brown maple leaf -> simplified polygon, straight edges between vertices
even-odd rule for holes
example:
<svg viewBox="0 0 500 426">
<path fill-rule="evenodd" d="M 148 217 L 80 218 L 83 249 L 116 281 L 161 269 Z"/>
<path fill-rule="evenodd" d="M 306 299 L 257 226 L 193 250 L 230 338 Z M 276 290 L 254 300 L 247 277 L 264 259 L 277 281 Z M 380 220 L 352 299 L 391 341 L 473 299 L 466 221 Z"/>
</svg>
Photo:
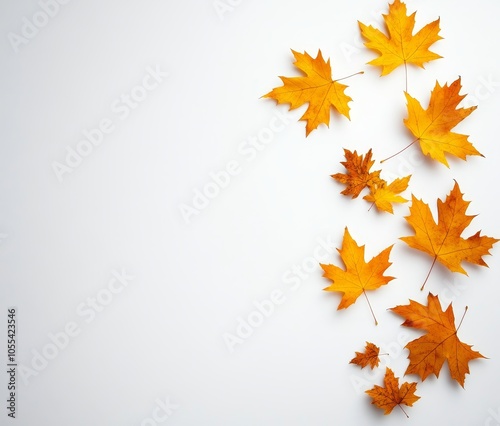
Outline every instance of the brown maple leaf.
<svg viewBox="0 0 500 426">
<path fill-rule="evenodd" d="M 374 344 L 370 342 L 366 342 L 365 352 L 355 352 L 355 356 L 350 362 L 350 363 L 359 365 L 363 368 L 370 365 L 371 370 L 378 366 L 379 362 L 380 362 L 379 355 L 380 348 Z"/>
<path fill-rule="evenodd" d="M 366 154 L 358 155 L 356 151 L 352 152 L 348 149 L 344 149 L 345 161 L 340 163 L 346 168 L 347 173 L 337 173 L 330 176 L 339 182 L 348 185 L 341 193 L 344 195 L 350 195 L 354 198 L 358 197 L 362 190 L 366 187 L 372 188 L 378 184 L 380 185 L 384 182 L 380 177 L 380 170 L 370 172 L 370 169 L 373 165 L 375 161 L 372 158 L 372 150 L 370 149 Z"/>
<path fill-rule="evenodd" d="M 371 389 L 365 392 L 372 398 L 372 404 L 384 410 L 384 415 L 387 415 L 391 413 L 394 407 L 399 406 L 408 418 L 409 417 L 401 405 L 402 404 L 409 406 L 412 406 L 420 397 L 415 394 L 417 383 L 414 382 L 410 383 L 406 382 L 399 388 L 399 379 L 395 377 L 393 371 L 387 367 L 384 379 L 384 387 L 376 385 Z"/>
<path fill-rule="evenodd" d="M 337 309 L 343 309 L 348 307 L 355 302 L 360 295 L 364 294 L 369 305 L 376 324 L 378 324 L 366 294 L 366 290 L 374 290 L 394 279 L 393 277 L 383 275 L 386 269 L 390 266 L 389 257 L 392 247 L 392 245 L 383 250 L 383 251 L 366 263 L 364 259 L 364 246 L 358 246 L 352 237 L 346 227 L 345 229 L 342 246 L 338 251 L 346 269 L 333 265 L 320 264 L 324 271 L 323 276 L 333 281 L 332 284 L 324 289 L 326 291 L 342 292 L 342 298 Z"/>
<path fill-rule="evenodd" d="M 423 153 L 449 167 L 445 153 L 453 155 L 465 161 L 467 156 L 472 155 L 482 156 L 468 140 L 468 136 L 452 132 L 450 130 L 472 113 L 478 107 L 474 106 L 467 108 L 457 108 L 458 104 L 464 99 L 466 95 L 460 95 L 461 81 L 460 77 L 450 85 L 440 86 L 438 81 L 432 91 L 428 108 L 424 110 L 419 102 L 407 93 L 405 95 L 407 100 L 408 116 L 404 121 L 405 125 L 416 138 L 409 146 L 418 141 Z"/>
<path fill-rule="evenodd" d="M 464 201 L 457 181 L 445 201 L 437 199 L 438 223 L 435 222 L 428 204 L 412 195 L 412 204 L 410 208 L 410 215 L 405 217 L 406 221 L 415 229 L 415 235 L 399 238 L 411 247 L 424 252 L 433 257 L 433 262 L 424 284 L 424 286 L 434 265 L 437 260 L 451 271 L 467 274 L 461 265 L 463 261 L 483 266 L 488 266 L 481 257 L 490 254 L 489 251 L 498 239 L 480 235 L 480 231 L 466 239 L 460 236 L 469 225 L 475 216 L 465 214 L 470 202 Z"/>
<path fill-rule="evenodd" d="M 443 38 L 439 36 L 439 19 L 436 20 L 426 25 L 414 35 L 413 34 L 415 23 L 415 12 L 408 16 L 405 3 L 395 0 L 389 7 L 389 13 L 383 16 L 388 34 L 388 36 L 372 26 L 367 26 L 358 21 L 362 36 L 366 38 L 365 46 L 379 53 L 380 56 L 368 63 L 375 66 L 382 66 L 382 75 L 387 75 L 399 66 L 404 64 L 406 69 L 406 64 L 411 63 L 424 68 L 423 64 L 432 60 L 441 58 L 441 56 L 429 50 L 429 46 Z"/>
<path fill-rule="evenodd" d="M 296 60 L 294 65 L 306 75 L 299 77 L 280 77 L 284 85 L 274 89 L 262 97 L 275 99 L 279 103 L 290 103 L 290 111 L 308 102 L 308 108 L 300 119 L 306 122 L 306 136 L 320 124 L 324 122 L 328 127 L 330 120 L 330 109 L 335 110 L 349 119 L 349 109 L 348 102 L 353 100 L 343 92 L 348 86 L 342 84 L 337 80 L 332 80 L 330 60 L 325 61 L 322 56 L 321 50 L 319 50 L 316 58 L 312 58 L 307 52 L 301 53 L 291 50 Z"/>
<path fill-rule="evenodd" d="M 471 346 L 460 341 L 457 335 L 458 328 L 455 327 L 455 319 L 451 302 L 446 311 L 443 311 L 438 297 L 429 293 L 427 306 L 411 300 L 409 305 L 397 306 L 390 309 L 405 319 L 403 326 L 415 328 L 427 331 L 427 333 L 419 338 L 410 342 L 405 346 L 409 351 L 409 357 L 410 363 L 405 374 L 417 374 L 423 380 L 432 373 L 438 377 L 442 366 L 447 360 L 451 377 L 464 387 L 465 375 L 469 373 L 468 363 L 475 358 L 486 358 L 478 352 L 473 350 Z"/>
</svg>

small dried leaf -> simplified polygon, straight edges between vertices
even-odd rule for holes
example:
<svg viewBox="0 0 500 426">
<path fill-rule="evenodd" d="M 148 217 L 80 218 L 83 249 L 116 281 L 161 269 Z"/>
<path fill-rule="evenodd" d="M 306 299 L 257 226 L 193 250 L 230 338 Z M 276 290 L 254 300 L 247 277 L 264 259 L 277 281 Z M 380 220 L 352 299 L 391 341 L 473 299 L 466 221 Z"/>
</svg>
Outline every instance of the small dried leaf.
<svg viewBox="0 0 500 426">
<path fill-rule="evenodd" d="M 379 356 L 379 351 L 380 351 L 379 347 L 374 344 L 370 342 L 366 342 L 365 352 L 355 352 L 356 356 L 350 361 L 350 363 L 359 365 L 363 368 L 369 365 L 372 370 L 377 367 L 380 361 Z"/>
</svg>

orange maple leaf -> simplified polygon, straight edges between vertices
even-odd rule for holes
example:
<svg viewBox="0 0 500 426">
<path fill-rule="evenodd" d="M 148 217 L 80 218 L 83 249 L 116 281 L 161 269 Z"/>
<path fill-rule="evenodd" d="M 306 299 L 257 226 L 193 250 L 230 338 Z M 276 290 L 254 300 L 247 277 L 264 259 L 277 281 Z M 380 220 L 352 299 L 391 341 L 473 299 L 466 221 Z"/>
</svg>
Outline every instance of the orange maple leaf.
<svg viewBox="0 0 500 426">
<path fill-rule="evenodd" d="M 363 352 L 355 352 L 355 356 L 350 362 L 350 363 L 359 365 L 363 368 L 369 365 L 371 369 L 373 369 L 378 366 L 379 362 L 380 362 L 379 355 L 380 348 L 374 344 L 370 342 L 366 342 L 365 351 Z"/>
<path fill-rule="evenodd" d="M 403 64 L 411 63 L 424 68 L 423 64 L 432 60 L 441 58 L 441 56 L 429 50 L 430 45 L 443 38 L 439 35 L 439 19 L 428 24 L 414 35 L 413 34 L 415 23 L 415 12 L 408 16 L 405 3 L 395 0 L 389 7 L 389 11 L 388 15 L 382 15 L 384 19 L 388 36 L 372 26 L 368 26 L 358 21 L 361 33 L 367 40 L 364 44 L 367 47 L 378 52 L 381 56 L 367 63 L 376 66 L 382 66 L 382 71 L 381 75 L 387 75 L 399 66 Z"/>
<path fill-rule="evenodd" d="M 438 297 L 429 293 L 427 306 L 411 300 L 409 305 L 397 306 L 390 310 L 406 319 L 403 326 L 425 330 L 428 333 L 410 342 L 405 346 L 410 352 L 408 357 L 410 362 L 405 374 L 417 374 L 423 380 L 432 373 L 438 377 L 442 366 L 447 360 L 451 377 L 464 387 L 465 375 L 469 373 L 468 362 L 477 358 L 486 358 L 478 352 L 473 350 L 471 345 L 461 342 L 457 336 L 457 332 L 460 325 L 456 329 L 453 309 L 451 302 L 446 311 L 443 311 Z"/>
<path fill-rule="evenodd" d="M 352 152 L 348 149 L 344 149 L 345 161 L 340 163 L 346 168 L 347 173 L 337 173 L 330 176 L 339 182 L 348 185 L 341 193 L 344 195 L 350 195 L 355 199 L 365 187 L 372 187 L 383 182 L 380 177 L 380 170 L 370 172 L 370 169 L 374 163 L 372 159 L 372 150 L 370 149 L 366 154 L 358 155 L 356 151 Z"/>
<path fill-rule="evenodd" d="M 366 290 L 374 290 L 394 279 L 394 277 L 382 275 L 390 265 L 389 258 L 390 253 L 393 246 L 389 246 L 376 256 L 366 263 L 364 259 L 364 246 L 358 246 L 350 234 L 346 226 L 341 249 L 337 249 L 345 266 L 345 270 L 337 266 L 333 265 L 320 264 L 324 271 L 323 276 L 333 281 L 332 284 L 324 289 L 326 291 L 334 291 L 343 293 L 340 303 L 337 309 L 343 309 L 348 307 L 355 302 L 360 295 L 364 294 L 369 305 L 376 324 L 377 322 L 372 310 L 366 294 Z"/>
<path fill-rule="evenodd" d="M 415 229 L 415 235 L 400 238 L 411 247 L 427 253 L 434 258 L 431 269 L 437 260 L 451 271 L 467 274 L 461 265 L 463 261 L 483 266 L 487 266 L 481 256 L 490 254 L 489 251 L 498 239 L 480 235 L 480 231 L 466 239 L 461 237 L 462 232 L 467 228 L 475 216 L 465 214 L 470 202 L 464 201 L 458 184 L 455 180 L 455 185 L 444 201 L 437 199 L 438 223 L 435 222 L 428 204 L 412 195 L 412 204 L 410 208 L 410 215 L 405 217 L 406 221 Z M 426 282 L 430 273 L 427 275 Z"/>
<path fill-rule="evenodd" d="M 460 77 L 450 85 L 440 86 L 438 81 L 432 91 L 428 108 L 424 110 L 418 101 L 405 92 L 407 101 L 408 117 L 404 120 L 404 124 L 417 139 L 413 143 L 418 141 L 423 153 L 449 167 L 444 153 L 452 154 L 465 161 L 467 155 L 477 155 L 482 156 L 468 140 L 468 136 L 452 132 L 450 130 L 472 113 L 478 107 L 474 106 L 467 108 L 457 108 L 458 104 L 463 100 L 466 95 L 459 95 L 461 87 L 461 81 Z"/>
<path fill-rule="evenodd" d="M 307 52 L 301 53 L 291 50 L 297 62 L 293 64 L 306 75 L 299 77 L 280 77 L 284 85 L 274 89 L 262 97 L 275 99 L 279 103 L 290 103 L 290 111 L 308 102 L 308 108 L 300 119 L 306 122 L 306 136 L 321 123 L 329 125 L 331 107 L 349 119 L 349 113 L 350 109 L 347 103 L 353 100 L 343 92 L 348 87 L 332 79 L 330 61 L 325 62 L 320 49 L 316 58 L 312 58 Z"/>
<path fill-rule="evenodd" d="M 401 404 L 412 406 L 420 397 L 415 394 L 417 383 L 415 382 L 410 383 L 406 382 L 399 388 L 399 379 L 395 377 L 394 373 L 390 368 L 386 367 L 386 371 L 384 379 L 384 387 L 376 385 L 371 389 L 365 392 L 372 398 L 372 404 L 384 410 L 384 415 L 387 415 L 391 413 L 394 407 L 399 406 L 408 418 L 409 416 L 401 406 Z"/>
<path fill-rule="evenodd" d="M 379 210 L 393 214 L 393 208 L 391 203 L 406 203 L 408 200 L 399 195 L 402 192 L 407 189 L 411 175 L 402 178 L 398 178 L 389 184 L 384 181 L 380 184 L 370 188 L 370 194 L 363 197 L 363 199 L 373 203 Z"/>
</svg>

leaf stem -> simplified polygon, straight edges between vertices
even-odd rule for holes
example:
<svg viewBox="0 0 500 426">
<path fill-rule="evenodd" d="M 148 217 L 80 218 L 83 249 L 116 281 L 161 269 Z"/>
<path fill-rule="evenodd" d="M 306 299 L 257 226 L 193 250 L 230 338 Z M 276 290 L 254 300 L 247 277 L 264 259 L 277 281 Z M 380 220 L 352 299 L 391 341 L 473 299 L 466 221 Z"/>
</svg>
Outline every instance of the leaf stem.
<svg viewBox="0 0 500 426">
<path fill-rule="evenodd" d="M 408 92 L 408 80 L 407 63 L 405 59 L 404 63 L 405 73 L 405 92 Z"/>
<path fill-rule="evenodd" d="M 467 313 L 468 309 L 468 306 L 466 306 L 462 317 L 458 326 L 456 330 L 457 333 L 461 325 L 466 313 Z"/>
<path fill-rule="evenodd" d="M 347 76 L 345 77 L 343 77 L 332 81 L 336 82 L 349 78 L 356 75 L 364 74 L 364 71 L 361 71 Z"/>
<path fill-rule="evenodd" d="M 434 266 L 437 259 L 437 255 L 435 256 L 429 271 L 422 286 L 420 290 L 422 291 L 423 290 L 426 283 Z"/>
<path fill-rule="evenodd" d="M 379 162 L 382 163 L 383 163 L 394 157 L 398 155 L 410 147 L 416 142 L 420 139 L 418 138 L 414 140 L 408 145 L 407 146 L 396 153 L 388 157 L 381 161 Z"/>
<path fill-rule="evenodd" d="M 378 322 L 375 316 L 369 300 L 366 293 L 364 289 L 363 288 L 363 293 L 366 299 L 372 315 L 374 319 L 375 323 L 375 325 L 378 325 Z"/>
<path fill-rule="evenodd" d="M 403 412 L 406 416 L 408 419 L 409 417 L 409 416 L 406 412 L 399 403 L 398 405 Z"/>
</svg>

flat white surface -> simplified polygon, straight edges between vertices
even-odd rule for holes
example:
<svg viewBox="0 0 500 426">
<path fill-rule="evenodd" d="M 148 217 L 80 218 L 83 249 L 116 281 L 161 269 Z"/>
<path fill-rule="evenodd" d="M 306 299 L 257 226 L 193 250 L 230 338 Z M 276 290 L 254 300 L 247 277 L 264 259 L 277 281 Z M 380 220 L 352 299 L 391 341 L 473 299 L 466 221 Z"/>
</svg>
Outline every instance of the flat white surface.
<svg viewBox="0 0 500 426">
<path fill-rule="evenodd" d="M 364 390 L 382 382 L 383 367 L 370 374 L 347 363 L 368 339 L 392 354 L 383 360 L 401 377 L 408 363 L 404 344 L 421 333 L 399 327 L 402 320 L 385 309 L 414 299 L 424 303 L 427 292 L 418 291 L 432 259 L 405 246 L 397 237 L 411 233 L 403 218 L 409 206 L 397 206 L 394 216 L 376 212 L 363 200 L 340 196 L 341 187 L 328 176 L 342 170 L 343 148 L 365 152 L 372 147 L 376 161 L 388 156 L 412 141 L 401 121 L 406 116 L 403 67 L 381 79 L 379 69 L 364 65 L 376 55 L 360 46 L 357 20 L 381 26 L 381 12 L 388 10 L 386 1 L 289 1 L 239 1 L 219 18 L 212 1 L 70 1 L 16 53 L 7 38 L 42 9 L 36 1 L 0 1 L 1 62 L 0 249 L 0 349 L 6 348 L 6 307 L 17 306 L 19 362 L 31 369 L 37 352 L 50 351 L 51 337 L 72 324 L 78 331 L 36 375 L 18 378 L 18 420 L 10 422 L 3 407 L 0 411 L 0 424 L 93 426 L 170 424 L 177 425 L 415 425 L 430 424 L 465 425 L 500 424 L 498 386 L 500 380 L 499 301 L 500 254 L 496 246 L 486 258 L 489 269 L 466 265 L 468 277 L 435 267 L 426 289 L 438 294 L 445 305 L 452 301 L 458 320 L 467 304 L 470 308 L 458 335 L 490 359 L 471 362 L 464 390 L 450 379 L 446 364 L 439 375 L 417 385 L 421 400 L 408 410 L 409 421 L 398 408 L 388 417 L 372 406 Z M 408 1 L 409 12 L 417 10 L 417 29 L 440 16 L 443 39 L 431 49 L 445 57 L 421 69 L 409 68 L 409 92 L 425 105 L 436 79 L 442 84 L 462 77 L 463 91 L 478 109 L 455 129 L 466 134 L 485 158 L 450 159 L 450 168 L 425 160 L 416 145 L 383 166 L 385 178 L 412 173 L 410 191 L 434 207 L 436 199 L 445 197 L 456 179 L 470 204 L 469 213 L 478 214 L 466 232 L 500 237 L 498 190 L 500 156 L 498 145 L 500 100 L 498 52 L 500 3 L 486 0 L 463 2 Z M 290 49 L 331 58 L 334 78 L 364 70 L 366 74 L 348 79 L 352 121 L 333 113 L 330 128 L 322 126 L 305 139 L 305 122 L 297 122 L 306 107 L 291 112 L 259 97 L 281 84 L 278 75 L 297 76 Z M 345 225 L 359 244 L 366 244 L 367 259 L 394 243 L 389 274 L 398 278 L 369 296 L 380 324 L 375 328 L 364 298 L 346 310 L 335 311 L 341 296 L 321 291 L 328 284 L 312 256 L 320 254 L 322 262 L 339 264 L 337 253 Z M 114 130 L 60 183 L 52 167 L 83 139 L 83 131 L 96 128 L 103 119 L 111 122 Z M 240 172 L 187 224 L 180 211 L 231 161 Z M 225 333 L 236 334 L 240 318 L 246 320 L 272 292 L 282 303 L 231 352 L 224 340 Z M 126 118 L 117 113 L 121 95 L 137 91 L 150 67 L 169 73 Z M 105 295 L 114 270 L 134 276 L 129 285 L 92 311 L 87 298 Z M 273 138 L 257 152 L 248 143 L 257 136 Z M 168 400 L 177 406 L 168 418 L 161 414 L 159 402 Z M 6 399 L 7 374 L 0 376 L 0 394 Z M 327 241 L 331 252 L 327 257 L 319 242 Z M 278 123 L 279 131 L 264 130 Z"/>
</svg>

